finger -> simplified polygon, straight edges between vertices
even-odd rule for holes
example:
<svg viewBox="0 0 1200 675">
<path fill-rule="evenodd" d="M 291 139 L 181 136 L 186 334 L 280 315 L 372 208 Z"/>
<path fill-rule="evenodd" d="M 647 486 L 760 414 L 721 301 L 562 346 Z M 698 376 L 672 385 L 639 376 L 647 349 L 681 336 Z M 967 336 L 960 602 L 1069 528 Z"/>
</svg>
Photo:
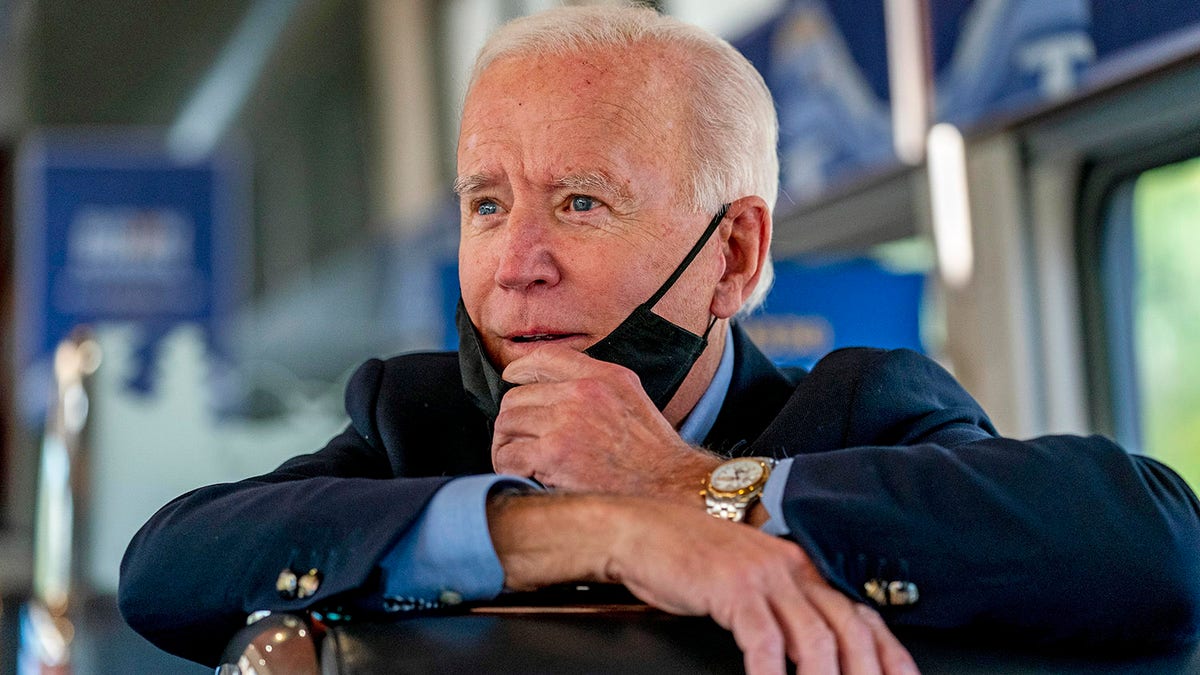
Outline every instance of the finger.
<svg viewBox="0 0 1200 675">
<path fill-rule="evenodd" d="M 563 410 L 542 406 L 520 406 L 503 410 L 495 423 L 491 451 L 493 467 L 497 472 L 529 476 L 551 476 L 559 472 L 564 454 L 569 452 L 578 429 L 570 426 L 580 417 L 565 415 Z"/>
<path fill-rule="evenodd" d="M 495 473 L 500 474 L 533 478 L 537 478 L 537 445 L 534 439 L 511 439 L 502 445 L 493 446 L 492 455 L 493 468 Z"/>
<path fill-rule="evenodd" d="M 503 370 L 502 379 L 517 384 L 529 384 L 539 382 L 559 382 L 596 372 L 603 363 L 589 357 L 581 352 L 554 344 L 547 344 L 527 355 L 514 360 Z"/>
<path fill-rule="evenodd" d="M 593 401 L 601 394 L 602 386 L 596 379 L 575 379 L 570 381 L 529 383 L 511 389 L 501 401 L 501 413 L 510 408 L 528 406 L 560 407 L 571 400 Z"/>
<path fill-rule="evenodd" d="M 840 659 L 844 672 L 848 675 L 879 675 L 882 671 L 877 644 L 877 634 L 859 609 L 862 605 L 853 601 L 841 593 L 824 584 L 806 586 L 806 592 L 835 634 Z"/>
<path fill-rule="evenodd" d="M 888 628 L 880 615 L 869 607 L 857 602 L 855 608 L 864 622 L 868 625 L 873 635 L 879 661 L 883 672 L 887 675 L 916 675 L 919 671 L 913 659 L 907 650 Z"/>
<path fill-rule="evenodd" d="M 584 377 L 567 382 L 530 384 L 517 387 L 509 392 L 502 401 L 496 428 L 506 431 L 516 430 L 521 422 L 543 422 L 542 429 L 579 429 L 584 426 L 607 428 L 609 432 L 628 424 L 631 416 L 635 418 L 641 416 L 645 427 L 669 425 L 649 400 L 640 386 L 625 382 L 619 386 L 638 386 L 636 391 L 621 391 L 613 382 Z M 537 418 L 513 417 L 511 425 L 506 421 L 503 430 L 500 425 L 507 413 L 519 409 L 536 409 L 542 411 Z"/>
<path fill-rule="evenodd" d="M 777 623 L 781 626 L 785 637 L 787 655 L 797 664 L 797 672 L 803 674 L 813 673 L 838 672 L 838 641 L 837 636 L 821 613 L 804 593 L 795 584 L 776 584 L 772 591 L 771 601 Z"/>
<path fill-rule="evenodd" d="M 727 627 L 733 635 L 736 643 L 743 653 L 744 664 L 747 675 L 782 675 L 785 671 L 785 638 L 774 615 L 765 601 L 755 602 L 748 599 L 736 607 Z"/>
<path fill-rule="evenodd" d="M 558 424 L 557 420 L 561 413 L 548 406 L 524 403 L 520 401 L 508 402 L 507 397 L 494 423 L 493 438 L 493 447 L 517 438 L 539 437 Z"/>
</svg>

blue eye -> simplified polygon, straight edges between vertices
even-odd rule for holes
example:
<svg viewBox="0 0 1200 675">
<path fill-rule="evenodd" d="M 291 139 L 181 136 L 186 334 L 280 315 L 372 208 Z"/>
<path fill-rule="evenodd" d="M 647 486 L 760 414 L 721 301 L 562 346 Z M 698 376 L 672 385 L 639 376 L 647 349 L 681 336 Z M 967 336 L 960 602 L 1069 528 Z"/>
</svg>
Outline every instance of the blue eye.
<svg viewBox="0 0 1200 675">
<path fill-rule="evenodd" d="M 493 215 L 498 213 L 499 206 L 494 202 L 486 200 L 476 204 L 476 214 L 482 216 Z"/>
<path fill-rule="evenodd" d="M 596 200 L 590 197 L 577 195 L 571 198 L 571 208 L 575 211 L 589 211 L 597 205 Z"/>
</svg>

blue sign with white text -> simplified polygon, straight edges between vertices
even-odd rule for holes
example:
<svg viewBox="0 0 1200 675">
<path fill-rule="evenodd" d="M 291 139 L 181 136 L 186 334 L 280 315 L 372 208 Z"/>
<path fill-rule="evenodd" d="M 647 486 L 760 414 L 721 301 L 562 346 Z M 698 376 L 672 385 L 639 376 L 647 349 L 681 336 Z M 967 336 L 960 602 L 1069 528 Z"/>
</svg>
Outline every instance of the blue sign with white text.
<svg viewBox="0 0 1200 675">
<path fill-rule="evenodd" d="M 777 261 L 775 283 L 762 308 L 741 321 L 741 325 L 768 357 L 778 364 L 810 367 L 825 354 L 835 349 L 852 346 L 868 346 L 886 348 L 908 348 L 922 353 L 920 318 L 925 279 L 924 274 L 893 272 L 868 258 L 831 262 Z"/>
<path fill-rule="evenodd" d="M 128 385 L 142 392 L 152 389 L 153 360 L 158 341 L 181 322 L 202 325 L 211 348 L 219 346 L 219 326 L 240 298 L 241 254 L 230 169 L 215 160 L 179 163 L 141 135 L 86 136 L 75 132 L 38 136 L 23 147 L 18 172 L 18 247 L 21 368 L 41 372 L 57 344 L 77 326 L 111 322 L 135 323 L 141 335 L 137 370 Z"/>
</svg>

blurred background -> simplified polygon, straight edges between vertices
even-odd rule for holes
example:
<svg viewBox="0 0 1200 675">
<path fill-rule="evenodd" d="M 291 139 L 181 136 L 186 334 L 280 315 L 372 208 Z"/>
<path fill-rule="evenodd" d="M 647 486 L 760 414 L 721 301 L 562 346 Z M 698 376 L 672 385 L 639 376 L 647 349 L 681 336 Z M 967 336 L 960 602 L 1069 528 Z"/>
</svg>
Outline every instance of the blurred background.
<svg viewBox="0 0 1200 675">
<path fill-rule="evenodd" d="M 0 672 L 203 672 L 159 653 L 122 625 L 113 604 L 121 555 L 132 534 L 157 508 L 189 488 L 266 472 L 289 456 L 318 449 L 345 424 L 341 388 L 365 357 L 455 346 L 457 203 L 451 191 L 458 113 L 473 55 L 491 30 L 505 20 L 560 3 L 540 0 L 0 0 L 0 593 Z M 836 347 L 861 344 L 918 349 L 951 368 L 1008 435 L 1101 432 L 1163 460 L 1200 485 L 1200 277 L 1200 5 L 1193 0 L 705 0 L 663 0 L 646 4 L 727 37 L 759 68 L 775 96 L 780 117 L 782 188 L 776 213 L 777 283 L 764 308 L 743 324 L 777 362 L 808 364 Z M 22 610 L 35 597 L 46 612 Z"/>
</svg>

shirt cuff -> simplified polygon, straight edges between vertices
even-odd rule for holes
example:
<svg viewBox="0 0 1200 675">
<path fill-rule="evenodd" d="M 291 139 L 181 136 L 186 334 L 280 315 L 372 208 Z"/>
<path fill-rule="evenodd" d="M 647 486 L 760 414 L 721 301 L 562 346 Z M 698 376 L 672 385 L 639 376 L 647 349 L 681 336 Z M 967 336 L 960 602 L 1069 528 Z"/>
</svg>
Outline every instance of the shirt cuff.
<svg viewBox="0 0 1200 675">
<path fill-rule="evenodd" d="M 437 491 L 412 526 L 380 561 L 385 605 L 428 606 L 494 598 L 502 591 L 504 575 L 490 536 L 486 513 L 487 497 L 498 489 L 537 490 L 538 486 L 527 479 L 511 476 L 487 474 L 457 478 L 447 483 Z"/>
<path fill-rule="evenodd" d="M 768 520 L 759 528 L 764 533 L 776 536 L 783 536 L 791 533 L 784 517 L 782 502 L 787 481 L 794 458 L 787 458 L 777 462 L 773 468 L 762 493 L 761 501 L 769 516 Z"/>
</svg>

